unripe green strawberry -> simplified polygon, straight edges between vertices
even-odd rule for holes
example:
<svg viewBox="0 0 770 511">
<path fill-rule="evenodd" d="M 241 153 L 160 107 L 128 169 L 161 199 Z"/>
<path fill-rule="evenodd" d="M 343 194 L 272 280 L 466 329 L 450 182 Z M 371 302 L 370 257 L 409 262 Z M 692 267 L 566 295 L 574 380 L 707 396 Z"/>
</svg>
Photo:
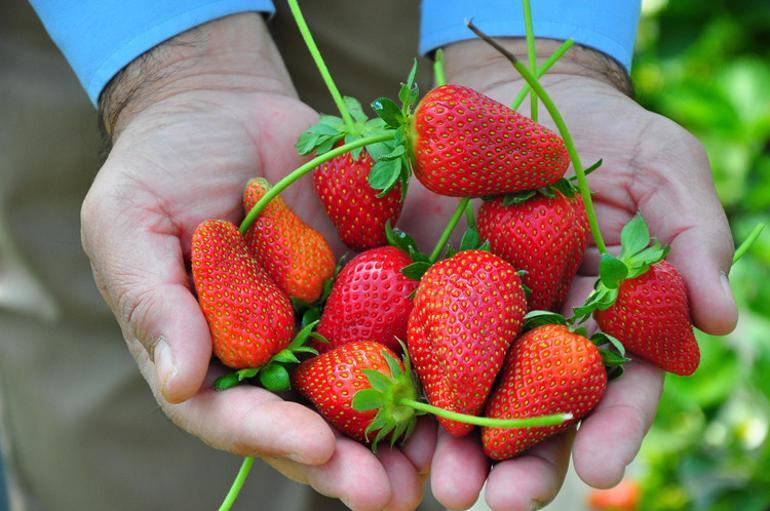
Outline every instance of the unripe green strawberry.
<svg viewBox="0 0 770 511">
<path fill-rule="evenodd" d="M 234 225 L 224 220 L 206 220 L 197 227 L 192 237 L 192 271 L 199 302 L 210 328 L 214 353 L 223 364 L 236 369 L 260 367 L 290 343 L 294 327 L 294 315 L 290 300 L 272 281 L 250 254 L 242 236 Z"/>
<path fill-rule="evenodd" d="M 398 340 L 405 340 L 407 323 L 413 304 L 410 296 L 419 282 L 403 275 L 399 270 L 412 263 L 412 259 L 403 251 L 393 246 L 385 246 L 362 252 L 346 264 L 337 277 L 325 305 L 317 331 L 328 340 L 328 344 L 316 343 L 314 347 L 321 353 L 344 344 L 364 339 L 379 342 L 396 352 L 402 351 Z"/>
<path fill-rule="evenodd" d="M 601 330 L 619 339 L 630 353 L 646 360 L 667 371 L 680 375 L 690 375 L 697 369 L 700 359 L 700 351 L 693 332 L 685 283 L 683 278 L 676 268 L 664 259 L 651 265 L 647 271 L 638 277 L 625 280 L 621 283 L 615 303 L 605 310 L 595 310 L 594 316 Z"/>
<path fill-rule="evenodd" d="M 573 419 L 560 425 L 522 429 L 507 429 L 488 427 L 482 428 L 482 443 L 485 454 L 493 460 L 503 460 L 511 458 L 549 437 L 563 430 L 589 413 L 598 403 L 606 388 L 607 376 L 599 349 L 588 339 L 571 331 L 565 325 L 543 325 L 529 331 L 516 340 L 509 351 L 497 386 L 488 400 L 485 416 L 493 418 L 521 418 L 558 413 L 572 413 Z"/>
<path fill-rule="evenodd" d="M 274 282 L 290 297 L 309 303 L 318 299 L 323 290 L 324 282 L 334 275 L 335 262 L 333 252 L 324 238 L 320 233 L 308 225 L 287 206 L 281 197 L 277 196 L 270 201 L 247 232 L 245 238 L 252 255 L 262 266 Z M 244 191 L 243 198 L 244 209 L 247 213 L 272 186 L 263 178 L 256 178 L 249 181 Z"/>
<path fill-rule="evenodd" d="M 516 270 L 499 256 L 480 250 L 469 250 L 461 252 L 432 266 L 423 276 L 415 296 L 414 305 L 408 324 L 408 350 L 429 402 L 433 405 L 452 411 L 474 415 L 482 410 L 509 346 L 522 327 L 526 306 L 526 298 Z M 461 436 L 471 431 L 472 426 L 440 418 L 439 422 L 452 435 Z"/>
<path fill-rule="evenodd" d="M 527 271 L 522 278 L 523 283 L 532 290 L 527 300 L 530 310 L 559 310 L 564 303 L 571 284 L 579 268 L 590 237 L 590 229 L 582 199 L 578 194 L 568 197 L 555 190 L 552 198 L 539 193 L 522 202 L 506 205 L 504 197 L 483 202 L 478 214 L 478 228 L 481 238 L 489 241 L 491 251 L 500 256 L 519 270 Z"/>
</svg>

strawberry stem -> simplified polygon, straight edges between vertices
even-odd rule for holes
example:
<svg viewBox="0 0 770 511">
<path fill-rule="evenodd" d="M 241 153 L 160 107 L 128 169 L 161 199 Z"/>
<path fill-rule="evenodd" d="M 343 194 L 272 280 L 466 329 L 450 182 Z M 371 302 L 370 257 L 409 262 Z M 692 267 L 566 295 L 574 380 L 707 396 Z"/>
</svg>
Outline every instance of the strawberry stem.
<svg viewBox="0 0 770 511">
<path fill-rule="evenodd" d="M 574 45 L 574 39 L 566 39 L 554 52 L 537 70 L 535 74 L 539 79 L 541 77 Z M 511 109 L 516 110 L 524 101 L 531 88 L 528 84 L 524 84 L 515 99 L 511 104 Z"/>
<path fill-rule="evenodd" d="M 448 240 L 459 220 L 463 215 L 467 207 L 470 202 L 470 198 L 467 197 L 460 200 L 451 218 L 441 234 L 437 243 L 430 255 L 429 258 L 431 264 L 436 262 L 443 251 Z"/>
<path fill-rule="evenodd" d="M 361 147 L 394 139 L 396 131 L 388 131 L 381 134 L 363 138 L 354 141 L 340 146 L 310 160 L 287 175 L 275 184 L 251 209 L 239 227 L 240 234 L 245 234 L 264 208 L 274 197 L 278 195 L 294 182 L 323 163 L 359 147 Z"/>
<path fill-rule="evenodd" d="M 498 419 L 486 417 L 481 417 L 450 411 L 411 399 L 402 398 L 398 400 L 397 404 L 410 407 L 418 410 L 451 420 L 468 424 L 479 426 L 509 428 L 515 428 L 538 427 L 560 425 L 574 417 L 571 413 L 558 414 L 524 418 L 506 419 Z"/>
<path fill-rule="evenodd" d="M 752 231 L 749 235 L 740 245 L 735 251 L 734 256 L 732 261 L 732 265 L 735 265 L 745 254 L 751 247 L 761 234 L 765 227 L 765 225 L 760 223 L 761 224 L 756 225 Z"/>
<path fill-rule="evenodd" d="M 526 41 L 530 68 L 533 74 L 537 74 L 537 61 L 533 27 L 530 0 L 522 0 L 523 6 L 525 30 Z M 530 94 L 531 104 L 530 116 L 533 121 L 538 122 L 538 99 L 535 93 Z"/>
<path fill-rule="evenodd" d="M 290 9 L 304 41 L 340 113 L 343 120 L 349 131 L 354 131 L 354 122 L 342 97 L 326 65 L 314 40 L 298 4 L 297 0 L 288 0 Z"/>
<path fill-rule="evenodd" d="M 250 456 L 244 458 L 243 462 L 230 489 L 223 502 L 218 509 L 218 511 L 229 511 L 238 496 L 254 462 L 254 457 Z"/>
<path fill-rule="evenodd" d="M 446 84 L 446 80 L 444 70 L 444 58 L 443 51 L 440 47 L 435 53 L 435 57 L 433 69 L 434 69 L 434 78 L 436 87 L 442 86 Z"/>
<path fill-rule="evenodd" d="M 543 103 L 557 127 L 564 141 L 576 174 L 580 191 L 585 207 L 595 244 L 601 254 L 608 254 L 607 248 L 600 231 L 596 214 L 591 197 L 583 166 L 573 140 L 564 120 L 551 98 L 530 70 L 519 61 L 517 57 L 500 45 L 496 41 L 480 30 L 469 20 L 466 23 L 469 29 L 507 58 L 518 72 L 527 82 Z"/>
</svg>

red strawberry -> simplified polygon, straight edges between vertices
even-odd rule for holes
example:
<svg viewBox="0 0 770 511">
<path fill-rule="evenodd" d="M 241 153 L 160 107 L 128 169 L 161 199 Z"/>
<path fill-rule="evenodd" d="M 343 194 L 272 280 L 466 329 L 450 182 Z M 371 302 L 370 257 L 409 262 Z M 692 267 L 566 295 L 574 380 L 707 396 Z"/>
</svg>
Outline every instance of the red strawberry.
<svg viewBox="0 0 770 511">
<path fill-rule="evenodd" d="M 192 238 L 192 271 L 199 302 L 210 328 L 214 352 L 221 362 L 232 368 L 249 368 L 261 366 L 290 343 L 294 327 L 294 316 L 291 303 L 284 293 L 276 286 L 249 253 L 245 241 L 235 226 L 229 222 L 221 220 L 206 220 L 197 227 Z"/>
<path fill-rule="evenodd" d="M 676 268 L 664 259 L 651 265 L 646 272 L 634 278 L 622 281 L 615 304 L 604 310 L 595 310 L 594 316 L 601 330 L 619 339 L 629 352 L 652 363 L 665 370 L 680 375 L 690 375 L 698 368 L 700 357 L 699 348 L 693 332 L 685 283 L 683 278 Z"/>
<path fill-rule="evenodd" d="M 408 325 L 408 349 L 429 401 L 432 405 L 460 413 L 475 414 L 481 411 L 510 344 L 522 327 L 522 319 L 526 310 L 526 298 L 516 271 L 511 265 L 496 255 L 481 250 L 471 250 L 461 252 L 432 266 L 424 275 L 418 287 Z M 467 434 L 473 426 L 439 418 L 440 422 L 448 432 L 456 436 Z"/>
<path fill-rule="evenodd" d="M 413 262 L 404 251 L 392 246 L 386 246 L 365 251 L 351 260 L 338 275 L 325 306 L 317 330 L 330 344 L 317 343 L 315 347 L 321 352 L 355 341 L 368 340 L 380 342 L 398 353 L 401 349 L 397 339 L 405 340 L 407 323 L 412 307 L 412 300 L 409 296 L 417 287 L 418 281 L 405 277 L 399 270 Z"/>
<path fill-rule="evenodd" d="M 378 342 L 359 341 L 347 344 L 308 360 L 299 365 L 292 375 L 292 386 L 302 395 L 311 401 L 316 409 L 337 429 L 348 436 L 362 442 L 373 439 L 370 433 L 378 433 L 375 438 L 379 439 L 388 434 L 392 434 L 391 440 L 410 435 L 415 423 L 415 414 L 411 408 L 393 403 L 396 396 L 416 400 L 416 391 L 409 369 L 396 359 L 396 354 Z M 381 372 L 381 380 L 390 379 L 392 392 L 379 394 L 372 387 L 367 371 Z M 354 396 L 363 389 L 374 395 L 374 404 L 379 405 L 362 411 L 353 407 Z"/>
<path fill-rule="evenodd" d="M 370 186 L 368 178 L 374 162 L 366 150 L 362 150 L 357 160 L 349 153 L 334 158 L 319 166 L 314 175 L 314 182 L 317 194 L 343 242 L 353 250 L 360 251 L 386 244 L 385 227 L 387 220 L 394 226 L 400 215 L 402 206 L 401 197 L 401 183 L 396 184 L 384 197 L 378 197 L 379 192 Z"/>
<path fill-rule="evenodd" d="M 506 106 L 472 89 L 457 85 L 444 85 L 434 89 L 424 96 L 416 108 L 409 137 L 414 160 L 413 167 L 416 176 L 422 184 L 435 193 L 452 196 L 481 196 L 502 194 L 537 189 L 556 182 L 563 176 L 569 165 L 569 157 L 563 142 L 556 134 Z"/>
<path fill-rule="evenodd" d="M 481 238 L 489 241 L 492 252 L 500 256 L 516 268 L 528 272 L 521 279 L 532 291 L 528 299 L 529 309 L 534 310 L 558 310 L 564 303 L 572 281 L 581 263 L 590 235 L 590 229 L 582 198 L 578 195 L 567 197 L 556 190 L 552 198 L 540 194 L 517 204 L 505 205 L 503 198 L 485 201 L 480 208 L 478 215 L 478 227 Z"/>
<path fill-rule="evenodd" d="M 244 237 L 252 255 L 265 269 L 274 282 L 291 298 L 295 298 L 308 303 L 315 301 L 322 294 L 324 282 L 334 275 L 335 261 L 331 248 L 320 233 L 308 225 L 289 208 L 280 196 L 273 199 L 264 209 Z M 244 209 L 247 213 L 272 186 L 263 178 L 255 178 L 248 183 L 244 191 L 243 200 Z"/>
<path fill-rule="evenodd" d="M 513 457 L 548 437 L 560 432 L 586 415 L 597 405 L 606 387 L 607 377 L 600 352 L 592 342 L 579 334 L 573 333 L 564 325 L 544 325 L 529 331 L 516 340 L 507 355 L 499 382 L 488 401 L 485 415 L 494 418 L 528 417 L 556 413 L 573 413 L 573 419 L 560 425 L 525 429 L 507 429 L 488 427 L 482 428 L 482 441 L 485 454 L 493 460 L 505 460 Z"/>
</svg>

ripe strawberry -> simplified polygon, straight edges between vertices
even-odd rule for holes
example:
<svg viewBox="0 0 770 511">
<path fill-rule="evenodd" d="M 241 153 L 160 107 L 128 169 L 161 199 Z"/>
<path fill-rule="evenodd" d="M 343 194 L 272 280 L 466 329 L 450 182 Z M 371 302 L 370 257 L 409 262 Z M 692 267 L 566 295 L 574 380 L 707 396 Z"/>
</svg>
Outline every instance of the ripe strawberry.
<svg viewBox="0 0 770 511">
<path fill-rule="evenodd" d="M 498 198 L 483 203 L 478 212 L 478 227 L 481 238 L 489 241 L 491 251 L 500 256 L 516 268 L 528 272 L 521 279 L 531 290 L 528 300 L 530 310 L 558 310 L 564 303 L 572 281 L 580 265 L 590 237 L 590 229 L 583 202 L 579 195 L 567 196 L 556 190 L 553 197 L 538 194 L 522 202 L 506 205 L 506 199 Z"/>
<path fill-rule="evenodd" d="M 624 281 L 620 285 L 615 303 L 605 310 L 595 310 L 594 316 L 601 330 L 619 339 L 629 352 L 652 363 L 665 370 L 680 375 L 690 375 L 698 368 L 700 357 L 699 348 L 693 332 L 685 283 L 683 278 L 676 268 L 664 259 L 651 265 L 647 271 L 641 275 Z"/>
<path fill-rule="evenodd" d="M 250 254 L 243 238 L 234 225 L 224 220 L 206 220 L 197 227 L 192 238 L 192 271 L 199 302 L 210 328 L 214 353 L 224 365 L 234 368 L 248 368 L 259 367 L 268 362 L 271 356 L 285 348 L 291 341 L 294 325 L 294 316 L 291 303 L 284 293 L 277 287 Z"/>
<path fill-rule="evenodd" d="M 371 187 L 368 181 L 369 175 L 374 162 L 367 151 L 363 149 L 357 159 L 349 153 L 336 157 L 319 166 L 314 173 L 314 183 L 317 194 L 343 242 L 352 250 L 359 251 L 384 245 L 386 244 L 385 227 L 387 220 L 394 226 L 400 215 L 402 206 L 401 197 L 401 183 L 397 183 L 384 197 L 378 197 L 379 192 Z"/>
<path fill-rule="evenodd" d="M 290 297 L 309 303 L 318 299 L 323 290 L 324 282 L 334 275 L 335 262 L 334 256 L 327 242 L 320 233 L 308 225 L 289 208 L 279 195 L 267 205 L 245 235 L 246 242 L 252 255 L 265 269 L 267 273 L 283 292 Z M 249 181 L 244 191 L 243 198 L 244 209 L 247 213 L 272 186 L 263 178 L 256 178 Z"/>
<path fill-rule="evenodd" d="M 419 282 L 403 275 L 399 270 L 412 263 L 412 259 L 403 251 L 393 246 L 386 246 L 365 251 L 349 261 L 336 278 L 316 331 L 328 340 L 328 344 L 316 343 L 315 347 L 320 353 L 354 341 L 365 339 L 378 342 L 397 352 L 402 351 L 397 339 L 405 340 L 407 323 L 413 304 L 410 295 L 416 288 Z"/>
<path fill-rule="evenodd" d="M 641 489 L 638 483 L 630 479 L 624 479 L 619 484 L 612 488 L 606 489 L 595 489 L 590 491 L 588 501 L 591 510 L 598 511 L 637 511 L 639 508 L 639 504 Z"/>
<path fill-rule="evenodd" d="M 492 393 L 487 404 L 485 416 L 495 418 L 526 417 L 557 413 L 573 413 L 573 419 L 560 425 L 525 429 L 505 429 L 494 427 L 482 428 L 482 443 L 485 454 L 493 460 L 505 460 L 513 457 L 546 438 L 560 432 L 590 412 L 598 403 L 606 387 L 607 377 L 600 352 L 590 340 L 569 330 L 565 325 L 548 325 L 538 326 L 516 340 L 507 355 L 498 385 Z"/>
<path fill-rule="evenodd" d="M 337 429 L 348 436 L 362 442 L 371 440 L 368 434 L 377 432 L 374 443 L 390 434 L 392 442 L 403 436 L 408 437 L 414 427 L 416 420 L 414 411 L 410 408 L 396 404 L 398 398 L 416 399 L 416 392 L 410 369 L 397 360 L 395 354 L 382 344 L 370 341 L 356 341 L 342 346 L 301 363 L 292 374 L 292 386 L 303 396 L 312 402 L 315 408 Z M 389 392 L 379 393 L 371 384 L 371 372 L 381 373 L 377 381 L 389 387 Z M 354 406 L 354 398 L 362 389 L 367 391 L 364 395 L 365 406 Z"/>
<path fill-rule="evenodd" d="M 423 276 L 416 293 L 413 310 L 408 321 L 408 350 L 427 397 L 432 405 L 460 413 L 475 414 L 481 411 L 510 344 L 522 327 L 522 319 L 526 310 L 526 298 L 516 271 L 511 265 L 496 255 L 481 250 L 469 250 L 461 252 L 432 266 Z M 440 423 L 452 435 L 461 436 L 469 432 L 473 426 L 439 418 Z"/>
<path fill-rule="evenodd" d="M 569 165 L 569 157 L 563 142 L 556 134 L 506 106 L 472 89 L 457 85 L 444 85 L 434 89 L 424 96 L 415 110 L 411 140 L 415 175 L 422 184 L 435 193 L 452 196 L 480 196 L 502 194 L 536 189 L 556 182 L 563 176 Z"/>
</svg>

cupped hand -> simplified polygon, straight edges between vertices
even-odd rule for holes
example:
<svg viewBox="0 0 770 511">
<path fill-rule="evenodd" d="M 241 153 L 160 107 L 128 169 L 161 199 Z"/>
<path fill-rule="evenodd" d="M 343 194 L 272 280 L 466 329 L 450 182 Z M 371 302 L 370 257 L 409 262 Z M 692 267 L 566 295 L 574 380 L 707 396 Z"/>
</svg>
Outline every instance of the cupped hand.
<svg viewBox="0 0 770 511">
<path fill-rule="evenodd" d="M 353 510 L 412 510 L 418 505 L 435 441 L 435 428 L 424 421 L 403 449 L 382 448 L 376 456 L 366 447 L 336 434 L 312 409 L 249 385 L 217 393 L 210 384 L 224 369 L 210 363 L 212 353 L 209 329 L 194 296 L 188 270 L 191 235 L 200 221 L 218 217 L 237 223 L 242 219 L 241 194 L 247 179 L 260 174 L 273 183 L 303 162 L 293 147 L 298 135 L 316 121 L 317 113 L 299 101 L 260 17 L 248 13 L 215 21 L 180 36 L 135 62 L 118 78 L 105 109 L 107 123 L 112 125 L 114 146 L 89 191 L 82 208 L 82 237 L 99 289 L 116 316 L 130 350 L 162 409 L 178 426 L 216 448 L 237 454 L 259 456 L 289 478 L 309 485 L 325 495 L 340 498 Z M 314 198 L 311 179 L 303 179 L 283 195 L 297 213 L 331 238 L 333 232 Z"/>
<path fill-rule="evenodd" d="M 618 73 L 616 64 L 590 50 L 577 49 L 541 80 L 563 115 L 586 167 L 602 158 L 603 166 L 589 177 L 601 230 L 611 251 L 619 251 L 620 229 L 640 210 L 654 236 L 672 247 L 668 260 L 678 268 L 686 280 L 693 321 L 698 328 L 713 334 L 726 334 L 734 328 L 737 312 L 726 278 L 734 249 L 726 217 L 715 193 L 705 152 L 696 140 L 676 123 L 646 110 L 616 88 L 611 78 Z M 440 433 L 433 462 L 431 482 L 434 495 L 451 510 L 471 507 L 486 480 L 486 501 L 494 511 L 528 510 L 552 501 L 562 484 L 571 450 L 576 473 L 589 485 L 605 489 L 621 481 L 625 468 L 635 456 L 654 417 L 663 383 L 663 372 L 643 362 L 627 363 L 625 375 L 610 383 L 600 404 L 582 423 L 577 431 L 572 430 L 549 440 L 515 459 L 489 466 L 476 437 L 456 439 Z M 446 50 L 446 71 L 448 82 L 469 85 L 509 105 L 523 84 L 509 63 L 477 40 L 453 45 Z M 574 282 L 566 312 L 582 302 L 596 280 L 598 252 L 590 247 L 580 273 Z M 544 40 L 538 42 L 541 57 L 550 54 L 559 43 Z M 519 56 L 527 55 L 520 41 L 505 42 Z M 544 108 L 540 107 L 540 122 L 555 128 Z"/>
</svg>

